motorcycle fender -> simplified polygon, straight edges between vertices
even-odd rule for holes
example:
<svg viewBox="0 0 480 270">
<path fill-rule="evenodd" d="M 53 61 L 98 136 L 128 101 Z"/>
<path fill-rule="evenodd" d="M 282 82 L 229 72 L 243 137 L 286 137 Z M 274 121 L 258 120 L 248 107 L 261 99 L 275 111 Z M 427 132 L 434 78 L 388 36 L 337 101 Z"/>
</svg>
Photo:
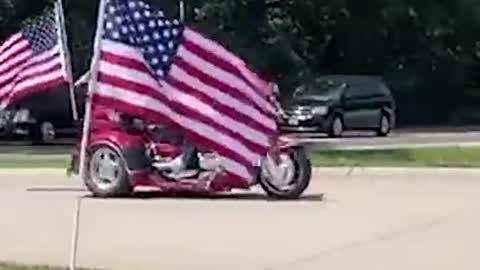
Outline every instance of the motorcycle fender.
<svg viewBox="0 0 480 270">
<path fill-rule="evenodd" d="M 93 136 L 90 144 L 89 148 L 92 149 L 100 145 L 106 145 L 110 147 L 116 151 L 120 154 L 124 162 L 127 166 L 128 172 L 142 171 L 150 168 L 152 162 L 147 155 L 147 150 L 144 142 L 141 136 L 118 131 L 110 131 L 107 133 L 97 134 Z"/>
<path fill-rule="evenodd" d="M 277 142 L 277 146 L 276 144 L 277 149 L 282 150 L 290 148 L 302 146 L 303 144 L 302 142 L 294 138 L 288 137 L 280 137 Z"/>
</svg>

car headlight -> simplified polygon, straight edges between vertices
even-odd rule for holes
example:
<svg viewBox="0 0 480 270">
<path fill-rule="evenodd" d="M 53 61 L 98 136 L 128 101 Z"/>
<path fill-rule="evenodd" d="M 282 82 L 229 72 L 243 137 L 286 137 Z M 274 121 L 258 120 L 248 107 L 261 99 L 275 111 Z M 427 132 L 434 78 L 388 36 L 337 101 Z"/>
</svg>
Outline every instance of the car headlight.
<svg viewBox="0 0 480 270">
<path fill-rule="evenodd" d="M 312 114 L 317 115 L 324 115 L 328 114 L 328 109 L 330 109 L 326 106 L 317 106 L 319 107 L 314 107 L 312 110 Z"/>
</svg>

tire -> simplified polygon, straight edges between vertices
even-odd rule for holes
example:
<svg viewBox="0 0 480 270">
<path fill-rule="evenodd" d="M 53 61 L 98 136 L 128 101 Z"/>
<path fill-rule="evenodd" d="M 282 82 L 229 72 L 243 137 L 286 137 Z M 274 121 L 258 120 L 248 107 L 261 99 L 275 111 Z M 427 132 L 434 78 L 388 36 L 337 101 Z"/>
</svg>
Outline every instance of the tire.
<svg viewBox="0 0 480 270">
<path fill-rule="evenodd" d="M 340 115 L 336 115 L 332 120 L 329 131 L 328 135 L 330 136 L 328 137 L 341 137 L 343 133 L 344 129 L 344 123 L 342 118 Z"/>
<path fill-rule="evenodd" d="M 132 191 L 133 189 L 130 183 L 126 166 L 121 153 L 107 145 L 99 145 L 89 150 L 86 167 L 85 177 L 84 181 L 89 191 L 96 197 L 106 198 L 123 197 L 128 197 L 132 195 Z M 109 179 L 110 184 L 106 183 L 104 184 L 100 183 L 108 179 L 100 179 L 100 163 L 109 164 L 107 159 L 111 159 L 112 164 L 116 163 L 117 165 L 112 165 L 111 164 L 114 176 Z M 108 165 L 103 165 L 107 168 L 108 168 Z"/>
<path fill-rule="evenodd" d="M 389 117 L 386 113 L 382 113 L 382 115 L 380 119 L 379 126 L 377 131 L 377 135 L 381 137 L 386 137 L 391 131 L 391 121 Z"/>
<path fill-rule="evenodd" d="M 281 190 L 275 186 L 265 174 L 261 172 L 259 174 L 258 181 L 260 185 L 269 197 L 273 199 L 284 200 L 298 200 L 308 187 L 310 183 L 312 170 L 311 163 L 304 149 L 300 147 L 287 149 L 289 150 L 284 153 L 289 155 L 293 162 L 295 167 L 295 175 L 293 180 L 294 184 L 292 185 L 291 189 L 287 190 Z"/>
</svg>

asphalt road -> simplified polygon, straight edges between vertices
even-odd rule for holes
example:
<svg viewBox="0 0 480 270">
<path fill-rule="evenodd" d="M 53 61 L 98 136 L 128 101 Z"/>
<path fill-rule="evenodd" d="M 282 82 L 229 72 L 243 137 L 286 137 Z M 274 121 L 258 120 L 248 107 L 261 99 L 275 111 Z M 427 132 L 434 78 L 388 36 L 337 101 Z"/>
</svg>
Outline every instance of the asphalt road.
<svg viewBox="0 0 480 270">
<path fill-rule="evenodd" d="M 214 200 L 200 199 L 150 199 L 110 200 L 84 199 L 82 204 L 78 261 L 80 265 L 108 269 L 133 269 L 152 270 L 163 269 L 248 270 L 275 269 L 316 270 L 387 269 L 391 270 L 420 269 L 448 270 L 455 269 L 480 269 L 478 253 L 480 218 L 480 171 L 423 171 L 409 170 L 363 172 L 359 170 L 347 175 L 347 170 L 327 170 L 317 171 L 306 198 L 295 202 L 269 202 L 259 193 L 248 193 Z M 78 182 L 66 179 L 62 174 L 48 171 L 15 172 L 2 170 L 0 176 L 0 260 L 11 260 L 28 263 L 68 264 L 74 202 L 76 198 L 85 194 Z"/>
</svg>

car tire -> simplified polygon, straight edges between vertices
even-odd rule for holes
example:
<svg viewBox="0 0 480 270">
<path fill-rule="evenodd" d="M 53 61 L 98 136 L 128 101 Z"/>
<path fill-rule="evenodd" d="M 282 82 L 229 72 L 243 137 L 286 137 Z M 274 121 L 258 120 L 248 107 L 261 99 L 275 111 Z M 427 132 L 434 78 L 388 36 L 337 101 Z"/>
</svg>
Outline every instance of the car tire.
<svg viewBox="0 0 480 270">
<path fill-rule="evenodd" d="M 344 131 L 344 123 L 342 118 L 340 115 L 336 115 L 332 120 L 330 127 L 329 132 L 328 131 L 330 137 L 341 137 Z"/>
<path fill-rule="evenodd" d="M 383 113 L 380 119 L 379 126 L 377 131 L 377 135 L 381 137 L 387 137 L 391 130 L 391 121 L 388 115 L 389 114 Z"/>
</svg>

